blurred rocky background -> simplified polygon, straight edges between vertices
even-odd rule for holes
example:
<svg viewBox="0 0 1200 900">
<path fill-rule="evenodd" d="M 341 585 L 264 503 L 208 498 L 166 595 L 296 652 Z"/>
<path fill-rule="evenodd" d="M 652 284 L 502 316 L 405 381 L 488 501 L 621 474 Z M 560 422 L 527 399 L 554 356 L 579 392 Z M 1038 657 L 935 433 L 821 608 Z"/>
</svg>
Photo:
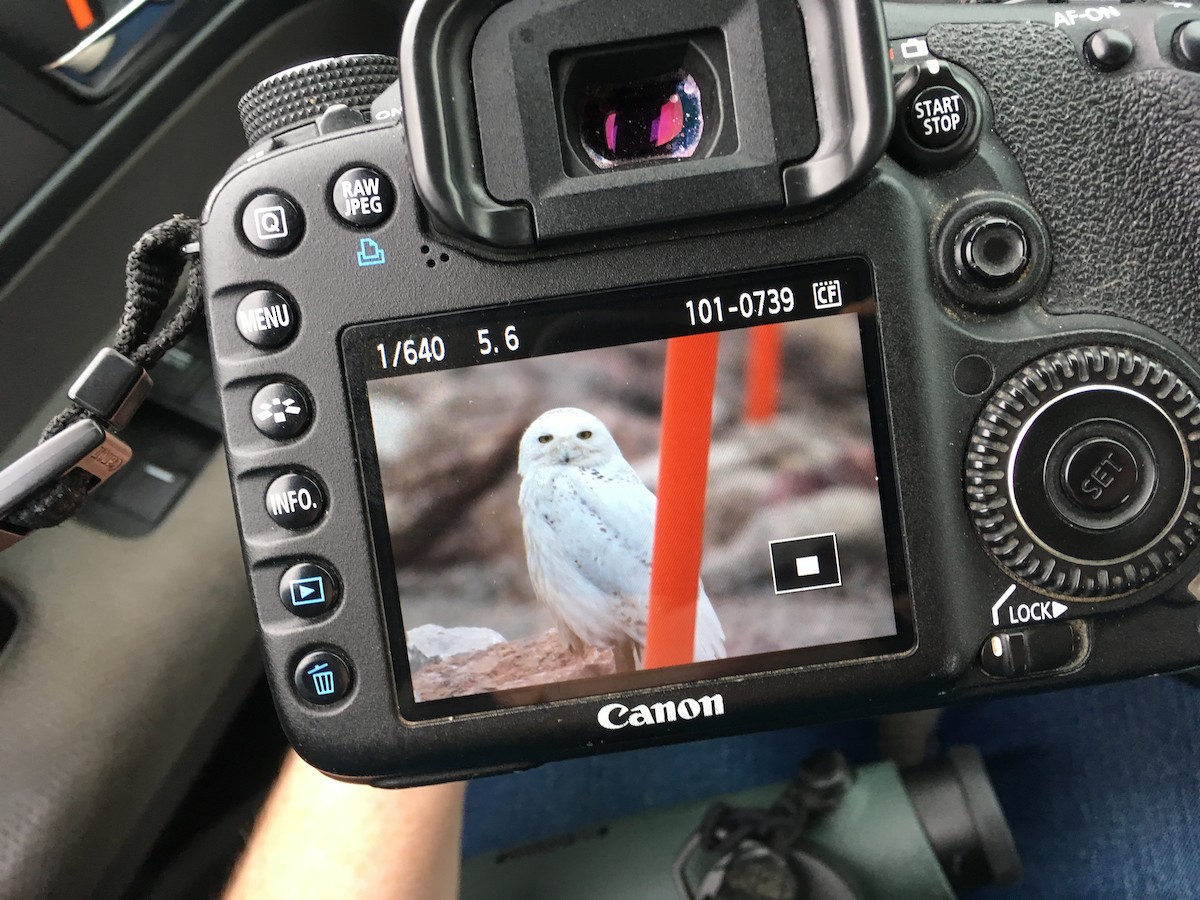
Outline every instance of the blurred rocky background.
<svg viewBox="0 0 1200 900">
<path fill-rule="evenodd" d="M 654 343 L 400 377 L 372 384 L 371 399 L 403 615 L 408 634 L 416 697 L 424 700 L 611 673 L 611 652 L 597 650 L 580 659 L 558 640 L 551 617 L 535 598 L 527 575 L 518 505 L 517 444 L 526 426 L 540 413 L 557 406 L 579 406 L 601 418 L 651 491 L 656 483 L 659 416 L 665 345 Z M 784 363 L 778 416 L 763 424 L 746 424 L 741 415 L 747 331 L 725 333 L 721 339 L 707 503 L 703 582 L 725 629 L 729 657 L 887 635 L 895 632 L 856 319 L 849 316 L 785 324 Z M 843 586 L 776 596 L 773 590 L 768 541 L 836 532 Z"/>
</svg>

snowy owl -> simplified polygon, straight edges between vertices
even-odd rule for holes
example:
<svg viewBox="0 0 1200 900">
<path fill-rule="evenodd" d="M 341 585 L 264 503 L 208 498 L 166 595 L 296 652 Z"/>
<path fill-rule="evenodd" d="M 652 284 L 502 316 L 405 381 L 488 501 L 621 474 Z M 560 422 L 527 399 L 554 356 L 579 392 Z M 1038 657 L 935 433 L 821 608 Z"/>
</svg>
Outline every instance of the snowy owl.
<svg viewBox="0 0 1200 900">
<path fill-rule="evenodd" d="M 559 633 L 576 653 L 588 646 L 612 648 L 617 671 L 630 671 L 641 667 L 646 631 L 656 500 L 626 460 L 605 425 L 592 414 L 577 408 L 556 408 L 541 414 L 526 430 L 520 441 L 518 470 L 521 480 L 519 499 L 529 573 L 535 592 L 554 615 Z M 724 658 L 724 632 L 702 584 L 698 590 L 694 661 Z"/>
</svg>

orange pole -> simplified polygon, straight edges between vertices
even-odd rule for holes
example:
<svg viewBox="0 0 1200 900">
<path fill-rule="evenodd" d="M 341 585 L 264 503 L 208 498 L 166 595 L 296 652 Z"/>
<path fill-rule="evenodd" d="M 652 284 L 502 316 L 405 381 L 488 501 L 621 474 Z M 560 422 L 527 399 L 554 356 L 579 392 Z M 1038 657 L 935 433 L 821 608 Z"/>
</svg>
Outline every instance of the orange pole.
<svg viewBox="0 0 1200 900">
<path fill-rule="evenodd" d="M 744 415 L 747 422 L 764 422 L 769 420 L 777 413 L 780 380 L 782 349 L 782 330 L 777 323 L 749 328 L 745 380 Z"/>
<path fill-rule="evenodd" d="M 76 27 L 80 31 L 85 30 L 93 25 L 95 20 L 94 14 L 87 0 L 66 0 L 66 4 Z"/>
<path fill-rule="evenodd" d="M 719 334 L 713 333 L 670 339 L 667 346 L 663 396 L 660 459 L 644 667 L 651 668 L 691 663 L 694 655 L 696 608 L 700 579 L 713 398 L 716 380 Z"/>
</svg>

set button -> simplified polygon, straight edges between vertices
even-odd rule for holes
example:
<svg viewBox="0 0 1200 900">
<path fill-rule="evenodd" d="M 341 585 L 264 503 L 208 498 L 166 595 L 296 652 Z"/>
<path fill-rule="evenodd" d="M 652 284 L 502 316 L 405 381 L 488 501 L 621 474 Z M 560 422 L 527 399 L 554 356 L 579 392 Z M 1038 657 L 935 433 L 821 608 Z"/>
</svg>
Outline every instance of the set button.
<svg viewBox="0 0 1200 900">
<path fill-rule="evenodd" d="M 306 618 L 315 618 L 331 610 L 340 599 L 340 585 L 327 568 L 315 563 L 307 562 L 295 565 L 284 572 L 279 582 L 279 598 L 285 609 L 294 614 Z"/>
<path fill-rule="evenodd" d="M 241 337 L 253 346 L 263 349 L 274 349 L 282 346 L 292 339 L 298 326 L 298 310 L 294 301 L 278 290 L 255 290 L 248 294 L 240 301 L 236 310 L 236 324 Z"/>
<path fill-rule="evenodd" d="M 314 478 L 301 472 L 288 472 L 273 479 L 264 496 L 265 507 L 269 516 L 277 525 L 290 530 L 299 530 L 312 526 L 323 517 L 326 507 L 326 499 L 322 488 Z"/>
<path fill-rule="evenodd" d="M 294 671 L 293 682 L 298 695 L 307 702 L 316 705 L 329 705 L 337 702 L 347 695 L 352 685 L 353 675 L 351 668 L 341 655 L 329 650 L 318 650 L 309 653 L 299 660 Z"/>
<path fill-rule="evenodd" d="M 284 440 L 296 437 L 308 427 L 312 414 L 312 404 L 306 393 L 294 385 L 286 382 L 276 382 L 264 386 L 255 394 L 251 404 L 252 420 L 260 433 L 274 440 Z"/>
<path fill-rule="evenodd" d="M 287 197 L 282 194 L 268 191 L 257 194 L 247 203 L 242 212 L 241 225 L 243 236 L 251 245 L 266 254 L 275 255 L 286 253 L 297 245 L 305 231 L 303 217 L 298 207 Z"/>
<path fill-rule="evenodd" d="M 1063 485 L 1070 499 L 1083 508 L 1091 512 L 1106 513 L 1119 509 L 1134 493 L 1142 478 L 1137 461 L 1131 450 L 1118 440 L 1107 437 L 1094 437 L 1083 442 L 1070 452 L 1062 470 Z"/>
<path fill-rule="evenodd" d="M 340 218 L 348 224 L 357 228 L 367 228 L 375 226 L 387 219 L 393 211 L 395 203 L 395 193 L 390 181 L 381 173 L 368 167 L 354 167 L 343 172 L 332 184 L 330 202 Z"/>
</svg>

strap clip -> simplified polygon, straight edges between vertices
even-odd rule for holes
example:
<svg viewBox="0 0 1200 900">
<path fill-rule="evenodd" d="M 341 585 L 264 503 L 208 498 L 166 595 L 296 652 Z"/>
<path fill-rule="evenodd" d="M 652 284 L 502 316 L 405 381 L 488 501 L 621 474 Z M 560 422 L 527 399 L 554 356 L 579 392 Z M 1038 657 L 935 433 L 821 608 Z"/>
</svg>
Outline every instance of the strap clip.
<svg viewBox="0 0 1200 900">
<path fill-rule="evenodd" d="M 125 427 L 150 393 L 153 383 L 144 368 L 112 348 L 105 348 L 96 355 L 68 391 L 68 398 L 115 430 Z"/>
<path fill-rule="evenodd" d="M 97 478 L 92 490 L 121 469 L 133 457 L 130 447 L 91 418 L 75 422 L 36 446 L 0 472 L 0 550 L 6 549 L 25 537 L 26 531 L 8 524 L 4 520 L 9 513 L 30 497 L 76 469 L 82 469 Z"/>
</svg>

